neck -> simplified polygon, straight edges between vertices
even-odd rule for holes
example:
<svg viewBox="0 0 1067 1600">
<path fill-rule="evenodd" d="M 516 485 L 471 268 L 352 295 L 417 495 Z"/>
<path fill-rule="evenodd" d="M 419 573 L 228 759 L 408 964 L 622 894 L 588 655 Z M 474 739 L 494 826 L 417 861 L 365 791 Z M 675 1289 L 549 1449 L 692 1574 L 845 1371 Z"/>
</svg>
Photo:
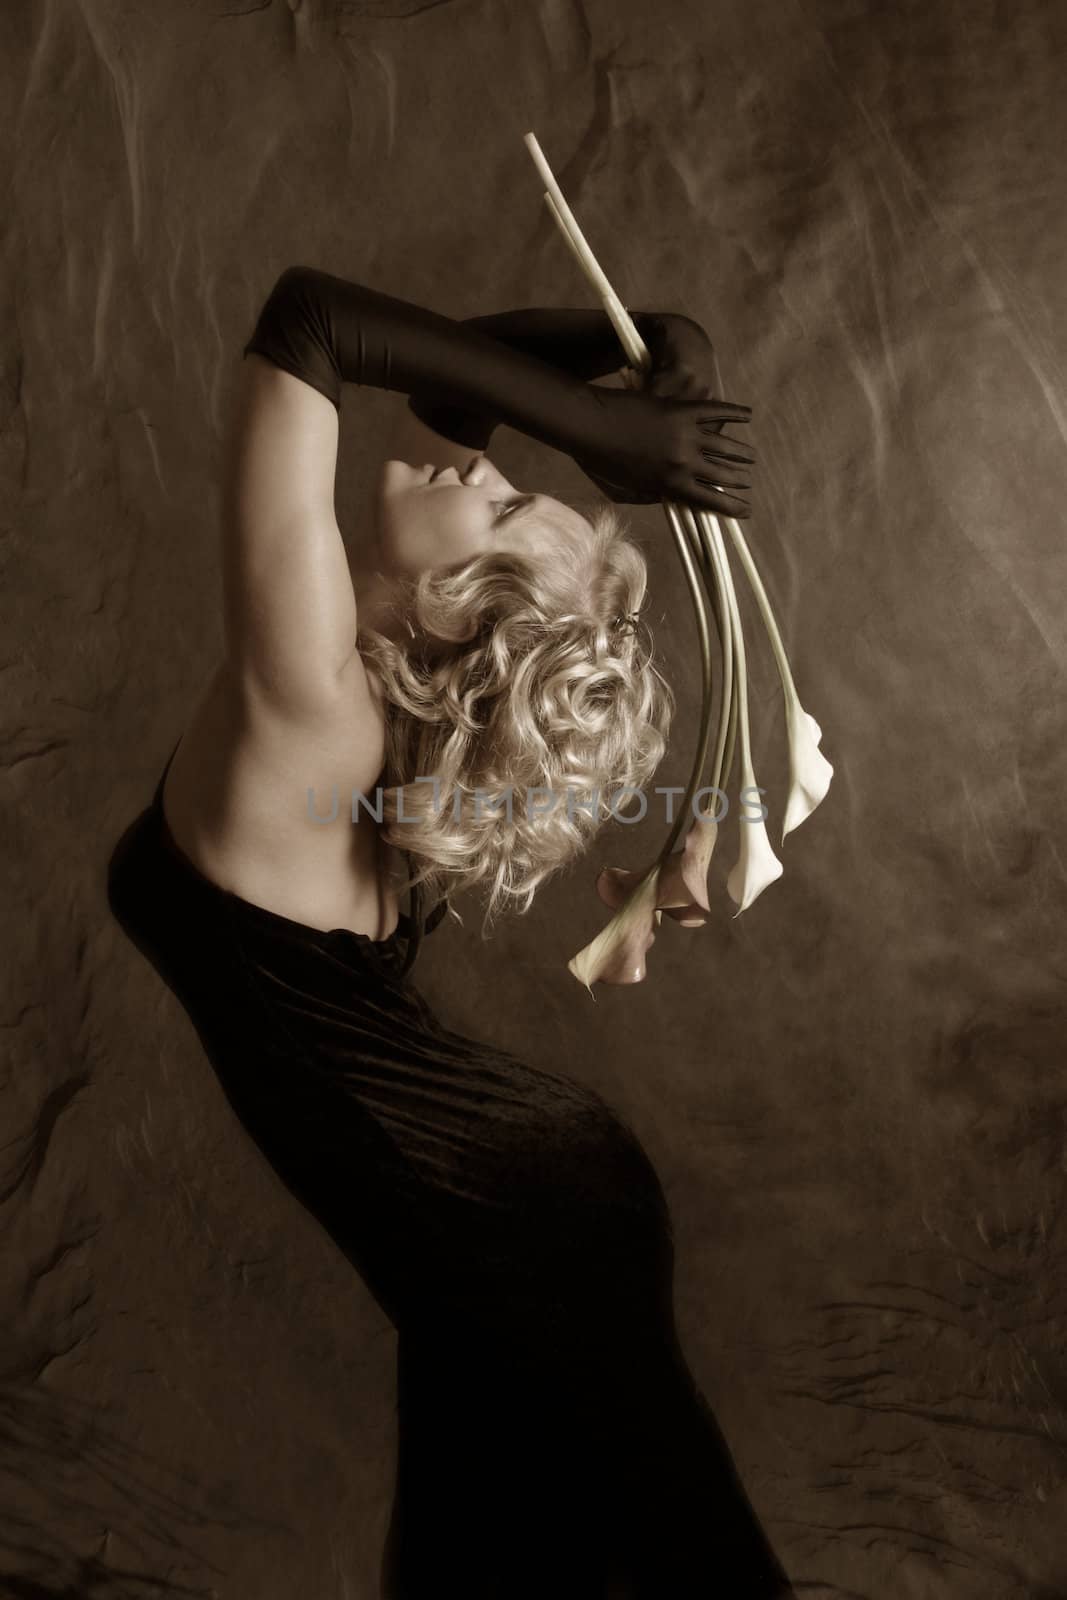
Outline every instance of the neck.
<svg viewBox="0 0 1067 1600">
<path fill-rule="evenodd" d="M 400 646 L 411 638 L 404 623 L 395 583 L 382 571 L 377 552 L 373 547 L 359 553 L 350 564 L 357 607 L 358 627 L 362 630 L 377 631 Z"/>
</svg>

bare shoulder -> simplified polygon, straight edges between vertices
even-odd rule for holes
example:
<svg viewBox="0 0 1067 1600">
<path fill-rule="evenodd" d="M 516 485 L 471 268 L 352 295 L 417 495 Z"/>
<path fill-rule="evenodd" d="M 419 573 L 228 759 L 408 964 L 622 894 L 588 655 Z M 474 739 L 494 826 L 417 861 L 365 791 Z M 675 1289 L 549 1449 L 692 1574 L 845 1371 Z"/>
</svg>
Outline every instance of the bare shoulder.
<svg viewBox="0 0 1067 1600">
<path fill-rule="evenodd" d="M 224 660 L 216 667 L 195 707 L 167 773 L 162 799 L 165 818 L 176 845 L 202 874 L 238 896 L 315 928 L 350 927 L 373 938 L 384 938 L 396 924 L 398 904 L 372 812 L 385 757 L 385 710 L 374 679 L 355 650 L 332 692 L 297 720 L 264 704 Z M 353 795 L 365 795 L 369 805 L 353 804 Z"/>
</svg>

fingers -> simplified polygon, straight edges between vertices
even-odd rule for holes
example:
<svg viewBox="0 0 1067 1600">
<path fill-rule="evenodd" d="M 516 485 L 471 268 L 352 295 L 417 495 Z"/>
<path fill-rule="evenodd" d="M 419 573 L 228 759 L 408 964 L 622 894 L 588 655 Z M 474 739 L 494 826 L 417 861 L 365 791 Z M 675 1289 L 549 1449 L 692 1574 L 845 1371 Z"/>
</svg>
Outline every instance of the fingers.
<svg viewBox="0 0 1067 1600">
<path fill-rule="evenodd" d="M 694 481 L 701 504 L 715 514 L 732 516 L 740 520 L 751 516 L 751 506 L 732 490 L 751 490 L 746 471 L 755 464 L 755 455 L 750 446 L 723 433 L 722 427 L 730 423 L 747 423 L 751 421 L 752 407 L 722 400 L 712 400 L 701 405 L 698 425 L 708 441 L 700 447 L 700 455 L 709 465 L 704 472 L 694 474 Z"/>
<path fill-rule="evenodd" d="M 754 456 L 743 442 L 723 433 L 725 427 L 732 424 L 751 422 L 751 408 L 726 402 L 711 401 L 713 407 L 729 409 L 742 415 L 725 415 L 717 419 L 707 413 L 706 405 L 694 406 L 696 428 L 714 441 L 710 446 L 716 454 L 735 460 L 754 460 Z"/>
<path fill-rule="evenodd" d="M 746 423 L 751 420 L 752 410 L 750 406 L 722 400 L 711 399 L 700 403 L 700 409 L 703 414 L 702 419 L 711 422 L 722 419 Z"/>
<path fill-rule="evenodd" d="M 751 514 L 751 509 L 746 502 L 724 491 L 717 491 L 710 480 L 697 476 L 695 482 L 698 487 L 695 503 L 703 509 L 709 510 L 714 514 L 731 516 L 741 520 L 748 518 Z"/>
<path fill-rule="evenodd" d="M 702 448 L 700 453 L 709 463 L 712 469 L 715 482 L 725 485 L 747 489 L 751 487 L 743 467 L 730 466 L 714 457 L 709 450 Z M 745 458 L 739 458 L 743 463 Z"/>
<path fill-rule="evenodd" d="M 694 506 L 717 514 L 745 518 L 751 514 L 751 509 L 747 501 L 740 496 L 739 490 L 750 491 L 751 485 L 742 479 L 736 469 L 725 469 L 717 463 L 692 473 L 683 495 Z"/>
<path fill-rule="evenodd" d="M 717 434 L 711 443 L 701 446 L 701 454 L 707 459 L 732 461 L 753 464 L 756 458 L 753 449 L 746 444 L 723 434 Z"/>
</svg>

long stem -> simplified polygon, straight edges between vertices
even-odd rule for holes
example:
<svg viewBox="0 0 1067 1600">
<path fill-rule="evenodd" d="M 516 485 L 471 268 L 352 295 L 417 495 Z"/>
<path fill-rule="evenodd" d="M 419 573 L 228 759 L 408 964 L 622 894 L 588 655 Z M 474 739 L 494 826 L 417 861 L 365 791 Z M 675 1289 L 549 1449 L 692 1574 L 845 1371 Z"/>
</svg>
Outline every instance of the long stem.
<svg viewBox="0 0 1067 1600">
<path fill-rule="evenodd" d="M 739 523 L 733 518 L 726 518 L 729 528 L 747 577 L 756 599 L 770 640 L 786 698 L 797 695 L 785 650 L 769 599 Z"/>
<path fill-rule="evenodd" d="M 733 614 L 736 606 L 732 609 L 724 600 L 724 607 L 728 621 L 730 642 L 729 678 L 731 686 L 728 735 L 724 757 L 724 773 L 717 781 L 725 791 L 732 772 L 740 705 L 740 679 L 733 672 L 734 653 Z M 695 519 L 714 561 L 717 580 L 723 597 L 733 589 L 726 549 L 718 519 L 711 513 L 699 512 Z"/>
<path fill-rule="evenodd" d="M 715 532 L 721 561 L 725 589 L 730 610 L 735 654 L 735 660 L 739 689 L 737 714 L 740 736 L 741 771 L 743 779 L 751 770 L 751 756 L 748 702 L 746 653 L 738 603 L 724 543 L 717 528 Z"/>
<path fill-rule="evenodd" d="M 619 300 L 590 248 L 556 180 L 532 130 L 524 136 L 524 142 L 546 187 L 545 203 L 595 292 L 600 297 L 620 339 L 629 365 L 636 370 L 645 371 L 650 363 L 650 355 L 633 322 Z"/>
<path fill-rule="evenodd" d="M 700 549 L 706 587 L 716 594 L 716 614 L 723 660 L 719 724 L 712 778 L 713 787 L 722 789 L 723 763 L 734 692 L 732 622 L 729 608 L 725 601 L 725 591 L 716 539 L 711 536 L 706 520 L 697 517 L 688 508 L 683 511 L 683 517 Z"/>
<path fill-rule="evenodd" d="M 664 506 L 682 561 L 696 613 L 702 668 L 702 706 L 696 753 L 684 796 L 659 857 L 661 863 L 672 850 L 689 812 L 693 796 L 705 767 L 709 742 L 713 697 L 712 661 L 708 614 L 709 606 L 708 595 L 690 549 L 685 528 L 673 502 L 663 501 Z"/>
</svg>

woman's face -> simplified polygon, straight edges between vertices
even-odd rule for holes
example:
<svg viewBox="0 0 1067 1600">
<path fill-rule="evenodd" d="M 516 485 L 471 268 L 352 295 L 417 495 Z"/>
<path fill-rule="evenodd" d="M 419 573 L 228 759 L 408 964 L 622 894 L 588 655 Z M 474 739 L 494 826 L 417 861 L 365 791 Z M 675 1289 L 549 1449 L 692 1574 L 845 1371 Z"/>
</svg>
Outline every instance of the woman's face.
<svg viewBox="0 0 1067 1600">
<path fill-rule="evenodd" d="M 592 530 L 585 518 L 568 505 L 544 494 L 523 494 L 504 477 L 485 455 L 475 455 L 462 474 L 455 466 L 436 470 L 430 465 L 414 466 L 398 459 L 384 462 L 379 487 L 379 558 L 386 576 L 417 579 L 423 572 L 461 566 L 479 555 L 496 552 L 542 554 L 549 559 L 559 551 L 560 542 L 588 541 Z"/>
</svg>

